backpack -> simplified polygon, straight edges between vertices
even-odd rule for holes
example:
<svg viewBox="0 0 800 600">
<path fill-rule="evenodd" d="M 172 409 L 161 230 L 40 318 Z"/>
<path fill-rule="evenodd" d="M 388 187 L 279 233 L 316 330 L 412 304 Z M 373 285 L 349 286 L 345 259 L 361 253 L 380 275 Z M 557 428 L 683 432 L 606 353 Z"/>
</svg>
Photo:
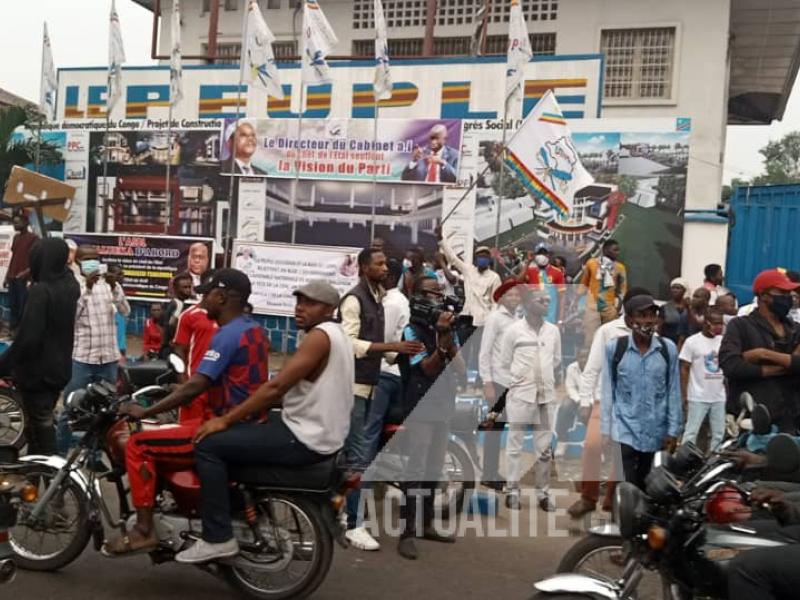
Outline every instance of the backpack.
<svg viewBox="0 0 800 600">
<path fill-rule="evenodd" d="M 611 370 L 612 384 L 613 388 L 616 388 L 618 377 L 618 368 L 624 354 L 628 350 L 629 336 L 618 337 L 612 361 Z M 659 344 L 659 351 L 667 365 L 665 386 L 668 391 L 669 388 L 670 368 L 669 370 L 670 358 L 668 348 L 665 341 L 662 337 L 657 337 Z"/>
</svg>

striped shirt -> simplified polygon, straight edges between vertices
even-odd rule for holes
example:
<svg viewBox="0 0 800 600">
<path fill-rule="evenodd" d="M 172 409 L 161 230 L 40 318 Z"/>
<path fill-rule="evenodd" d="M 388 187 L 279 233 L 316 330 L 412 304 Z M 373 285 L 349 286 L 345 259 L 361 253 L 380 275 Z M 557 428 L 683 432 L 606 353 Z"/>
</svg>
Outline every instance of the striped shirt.
<svg viewBox="0 0 800 600">
<path fill-rule="evenodd" d="M 73 361 L 96 365 L 116 362 L 120 356 L 117 341 L 116 316 L 117 312 L 126 317 L 130 314 L 130 307 L 121 286 L 117 285 L 112 289 L 101 277 L 91 289 L 86 286 L 85 280 L 81 280 L 81 295 L 77 303 L 73 355 Z"/>
</svg>

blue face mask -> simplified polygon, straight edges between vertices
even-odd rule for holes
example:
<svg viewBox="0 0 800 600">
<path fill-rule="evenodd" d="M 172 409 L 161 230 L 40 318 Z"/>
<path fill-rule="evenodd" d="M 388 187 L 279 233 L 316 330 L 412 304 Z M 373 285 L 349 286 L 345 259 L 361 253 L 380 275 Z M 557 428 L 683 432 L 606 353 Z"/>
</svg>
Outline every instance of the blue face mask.
<svg viewBox="0 0 800 600">
<path fill-rule="evenodd" d="M 84 275 L 89 275 L 96 272 L 100 271 L 100 261 L 96 259 L 89 259 L 81 262 L 81 270 Z"/>
<path fill-rule="evenodd" d="M 491 267 L 491 259 L 492 258 L 488 257 L 481 256 L 476 258 L 476 265 L 479 269 L 483 269 Z"/>
</svg>

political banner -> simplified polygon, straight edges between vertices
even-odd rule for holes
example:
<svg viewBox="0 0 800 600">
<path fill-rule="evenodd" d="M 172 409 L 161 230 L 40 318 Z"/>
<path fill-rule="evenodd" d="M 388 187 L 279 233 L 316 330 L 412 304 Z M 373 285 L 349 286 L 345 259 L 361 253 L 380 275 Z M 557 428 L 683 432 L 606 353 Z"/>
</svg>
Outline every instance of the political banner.
<svg viewBox="0 0 800 600">
<path fill-rule="evenodd" d="M 325 279 L 343 295 L 358 282 L 358 271 L 357 256 L 360 249 L 356 248 L 296 245 L 276 243 L 263 243 L 235 240 L 233 248 L 233 267 L 246 273 L 251 280 L 252 290 L 250 301 L 254 308 L 254 312 L 260 314 L 293 316 L 295 304 L 294 290 L 313 279 Z"/>
<path fill-rule="evenodd" d="M 452 184 L 456 182 L 459 168 L 461 141 L 461 121 L 456 119 L 379 120 L 376 130 L 373 121 L 357 119 L 305 120 L 264 119 L 260 120 L 229 120 L 224 131 L 221 159 L 223 172 L 234 175 L 327 180 L 397 182 L 432 184 Z"/>
<path fill-rule="evenodd" d="M 4 281 L 10 264 L 12 254 L 11 249 L 14 236 L 16 232 L 12 226 L 0 226 L 0 281 Z"/>
<path fill-rule="evenodd" d="M 63 237 L 74 240 L 78 245 L 91 245 L 97 249 L 100 259 L 106 265 L 121 265 L 124 275 L 123 289 L 130 300 L 161 301 L 169 298 L 170 282 L 174 276 L 188 271 L 192 277 L 194 285 L 199 285 L 202 274 L 209 270 L 211 262 L 213 240 L 200 238 L 80 233 L 66 233 Z"/>
</svg>

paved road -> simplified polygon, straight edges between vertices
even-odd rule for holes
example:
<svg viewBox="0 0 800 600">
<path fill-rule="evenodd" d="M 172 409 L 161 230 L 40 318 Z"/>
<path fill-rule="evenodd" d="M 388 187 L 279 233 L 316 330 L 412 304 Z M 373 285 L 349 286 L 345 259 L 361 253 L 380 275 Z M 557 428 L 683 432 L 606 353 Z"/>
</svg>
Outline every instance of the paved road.
<svg viewBox="0 0 800 600">
<path fill-rule="evenodd" d="M 489 525 L 485 518 L 461 522 L 466 534 L 453 546 L 424 541 L 419 543 L 420 560 L 413 562 L 402 559 L 395 551 L 395 540 L 382 536 L 383 550 L 373 553 L 336 548 L 333 566 L 325 582 L 314 597 L 323 600 L 352 599 L 404 599 L 434 595 L 440 599 L 501 598 L 505 600 L 524 600 L 532 595 L 531 582 L 553 572 L 560 558 L 576 538 L 567 537 L 567 519 L 562 515 L 548 525 L 549 516 L 533 511 L 534 529 L 532 537 L 528 511 L 522 510 L 519 520 L 519 536 L 486 537 Z M 227 586 L 204 572 L 171 563 L 153 567 L 145 555 L 112 561 L 87 549 L 79 560 L 57 574 L 20 572 L 16 581 L 0 591 L 1 598 L 19 600 L 56 598 L 62 600 L 162 600 L 166 598 L 191 598 L 195 600 L 213 600 L 235 596 Z M 512 525 L 507 511 L 502 508 L 494 530 L 509 530 Z M 557 503 L 562 513 L 572 498 L 560 497 Z M 547 531 L 554 532 L 562 537 L 547 536 Z"/>
</svg>

